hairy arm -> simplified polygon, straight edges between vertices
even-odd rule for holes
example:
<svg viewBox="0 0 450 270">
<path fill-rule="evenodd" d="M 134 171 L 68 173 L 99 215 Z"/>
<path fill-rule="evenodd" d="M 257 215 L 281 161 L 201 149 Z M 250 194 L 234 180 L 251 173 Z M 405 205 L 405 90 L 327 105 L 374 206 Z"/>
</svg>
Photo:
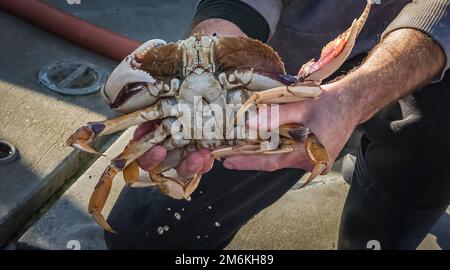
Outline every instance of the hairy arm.
<svg viewBox="0 0 450 270">
<path fill-rule="evenodd" d="M 336 89 L 337 101 L 341 103 L 342 107 L 351 106 L 352 110 L 356 111 L 357 119 L 354 119 L 359 123 L 366 121 L 382 108 L 396 101 L 402 97 L 407 95 L 435 79 L 444 67 L 445 61 L 445 55 L 439 45 L 425 34 L 420 31 L 412 29 L 400 29 L 390 33 L 370 54 L 366 60 L 361 66 L 341 80 L 335 83 L 332 89 Z"/>
</svg>

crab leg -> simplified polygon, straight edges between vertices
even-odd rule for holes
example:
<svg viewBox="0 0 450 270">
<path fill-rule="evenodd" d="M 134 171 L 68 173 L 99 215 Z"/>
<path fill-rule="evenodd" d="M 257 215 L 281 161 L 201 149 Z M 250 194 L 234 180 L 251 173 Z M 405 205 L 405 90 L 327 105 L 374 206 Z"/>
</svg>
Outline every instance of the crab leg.
<svg viewBox="0 0 450 270">
<path fill-rule="evenodd" d="M 177 139 L 172 136 L 164 141 L 163 146 L 168 152 L 164 160 L 159 164 L 148 172 L 143 171 L 135 161 L 125 168 L 123 173 L 126 183 L 134 187 L 151 186 L 157 186 L 160 191 L 175 199 L 185 199 L 196 189 L 200 181 L 202 175 L 198 172 L 190 179 L 181 178 L 174 170 L 188 153 L 184 148 L 180 148 L 192 142 L 188 140 Z"/>
<path fill-rule="evenodd" d="M 334 40 L 327 44 L 322 50 L 320 59 L 316 62 L 312 60 L 303 65 L 298 74 L 301 79 L 312 81 L 319 81 L 319 82 L 333 74 L 345 61 L 350 54 L 355 44 L 356 39 L 363 27 L 368 17 L 371 7 L 371 1 L 368 0 L 365 8 L 362 14 L 359 18 L 354 20 L 350 28 Z"/>
<path fill-rule="evenodd" d="M 124 168 L 123 172 L 123 176 L 126 183 L 128 185 L 131 187 L 137 188 L 153 186 L 157 186 L 162 183 L 159 181 L 155 181 L 150 177 L 150 173 L 148 171 L 141 169 L 136 159 L 134 161 Z M 180 163 L 187 153 L 183 148 L 176 148 L 168 152 L 165 158 L 157 167 L 152 169 L 151 172 L 154 174 L 160 174 L 172 168 L 175 168 Z M 164 142 L 163 146 L 167 149 L 166 142 L 172 138 L 172 136 Z"/>
<path fill-rule="evenodd" d="M 250 97 L 237 113 L 237 117 L 242 117 L 245 111 L 249 109 L 253 104 L 268 103 L 281 103 L 296 102 L 311 98 L 315 98 L 319 97 L 322 91 L 319 85 L 321 81 L 335 72 L 346 60 L 355 44 L 355 41 L 369 15 L 371 4 L 368 0 L 365 9 L 359 19 L 354 20 L 351 27 L 337 38 L 325 46 L 322 51 L 320 59 L 316 62 L 313 59 L 301 67 L 296 81 L 287 86 L 276 87 L 256 93 Z"/>
<path fill-rule="evenodd" d="M 167 98 L 159 101 L 154 105 L 144 109 L 120 117 L 115 119 L 97 122 L 91 122 L 75 131 L 67 140 L 66 144 L 82 151 L 85 151 L 90 153 L 99 154 L 88 143 L 98 136 L 110 134 L 122 130 L 131 126 L 137 125 L 145 122 L 151 120 L 161 119 L 166 117 L 175 116 L 175 117 L 180 115 L 180 111 L 178 109 L 176 98 Z"/>
<path fill-rule="evenodd" d="M 151 177 L 157 181 L 161 183 L 158 187 L 160 191 L 169 196 L 176 199 L 185 199 L 189 197 L 195 190 L 198 186 L 200 182 L 202 175 L 201 173 L 197 172 L 189 182 L 185 183 L 181 181 L 171 177 L 166 177 L 161 174 L 150 172 Z"/>
<path fill-rule="evenodd" d="M 325 148 L 318 140 L 315 135 L 311 134 L 310 133 L 304 142 L 305 144 L 305 149 L 309 157 L 313 163 L 313 168 L 311 174 L 302 186 L 303 188 L 307 185 L 315 178 L 324 171 L 330 162 L 329 154 Z"/>
<path fill-rule="evenodd" d="M 174 170 L 171 170 L 172 175 L 167 176 L 162 173 L 173 167 L 169 167 L 169 164 L 161 164 L 156 167 L 149 172 L 150 178 L 154 181 L 159 183 L 157 187 L 158 187 L 160 191 L 169 196 L 176 199 L 185 199 L 189 197 L 195 190 L 200 182 L 202 175 L 199 171 L 192 178 L 188 179 L 182 179 L 177 176 Z"/>
<path fill-rule="evenodd" d="M 128 186 L 135 188 L 147 187 L 152 186 L 158 185 L 158 183 L 152 181 L 149 177 L 148 172 L 141 169 L 139 165 L 137 160 L 135 160 L 125 167 L 123 171 L 123 176 L 125 181 Z"/>
<path fill-rule="evenodd" d="M 260 144 L 250 144 L 249 146 L 247 141 L 242 141 L 246 144 L 239 146 L 227 147 L 215 150 L 211 153 L 215 159 L 221 159 L 232 155 L 241 154 L 263 154 L 267 155 L 272 154 L 280 154 L 289 153 L 295 150 L 297 146 L 296 143 L 299 142 L 304 143 L 306 153 L 313 163 L 313 168 L 310 175 L 307 180 L 302 186 L 303 187 L 310 183 L 317 176 L 324 171 L 330 162 L 330 159 L 327 151 L 323 145 L 318 140 L 314 134 L 312 134 L 310 129 L 300 124 L 286 124 L 279 127 L 281 139 L 280 147 L 277 149 L 268 151 L 262 148 Z"/>
<path fill-rule="evenodd" d="M 211 154 L 215 160 L 220 160 L 229 156 L 239 154 L 258 154 L 263 152 L 261 149 L 260 144 L 248 144 L 246 145 L 242 145 L 227 147 L 220 148 L 213 151 L 212 150 Z"/>
<path fill-rule="evenodd" d="M 302 125 L 296 124 L 286 124 L 279 127 L 280 142 L 278 147 L 274 148 L 261 145 L 261 140 L 237 140 L 234 146 L 227 147 L 223 147 L 215 150 L 211 152 L 212 156 L 216 159 L 220 159 L 225 158 L 232 155 L 241 154 L 266 154 L 264 155 L 279 154 L 290 153 L 296 149 L 296 142 L 303 142 L 308 136 L 311 132 L 310 130 Z"/>
<path fill-rule="evenodd" d="M 102 175 L 100 179 L 96 185 L 93 193 L 91 196 L 88 207 L 88 210 L 94 220 L 103 228 L 108 231 L 112 233 L 117 233 L 108 223 L 104 217 L 101 212 L 104 207 L 112 186 L 112 181 L 119 170 L 113 167 L 108 166 Z"/>
<path fill-rule="evenodd" d="M 190 143 L 190 141 L 174 141 L 172 136 L 165 141 L 163 145 L 168 151 L 168 152 L 164 160 L 149 172 L 143 171 L 138 165 L 136 161 L 132 163 L 124 169 L 124 176 L 126 183 L 134 187 L 151 186 L 157 186 L 160 191 L 173 198 L 178 199 L 186 199 L 195 190 L 199 183 L 202 175 L 198 172 L 191 179 L 185 179 L 178 176 L 173 168 L 176 168 L 188 153 L 184 148 L 176 148 Z"/>
<path fill-rule="evenodd" d="M 126 148 L 116 157 L 112 160 L 110 165 L 105 170 L 98 182 L 91 196 L 89 203 L 88 210 L 96 222 L 106 230 L 113 233 L 116 233 L 109 225 L 101 213 L 103 209 L 111 189 L 113 179 L 119 171 L 121 171 L 136 159 L 148 150 L 165 140 L 170 135 L 170 128 L 173 122 L 171 117 L 163 120 L 162 124 L 154 131 L 144 136 L 138 140 L 134 140 L 130 141 Z"/>
<path fill-rule="evenodd" d="M 244 116 L 245 112 L 251 107 L 255 104 L 262 104 L 283 103 L 296 102 L 311 99 L 315 99 L 319 98 L 323 91 L 320 86 L 314 83 L 299 83 L 286 86 L 281 86 L 277 87 L 267 90 L 259 92 L 254 93 L 243 105 L 237 112 L 236 117 L 239 119 Z"/>
<path fill-rule="evenodd" d="M 289 153 L 295 150 L 295 143 L 294 141 L 283 138 L 280 145 L 277 149 L 271 150 L 264 149 L 260 143 L 254 144 L 248 144 L 248 141 L 242 141 L 246 144 L 243 145 L 228 147 L 217 149 L 211 152 L 213 159 L 220 160 L 229 156 L 239 154 L 245 155 L 250 154 L 261 154 L 265 155 L 282 154 Z"/>
<path fill-rule="evenodd" d="M 307 180 L 302 186 L 303 187 L 310 183 L 317 176 L 324 171 L 330 162 L 329 154 L 326 149 L 319 141 L 310 129 L 300 124 L 288 124 L 280 126 L 280 135 L 285 137 L 290 138 L 298 142 L 303 142 L 305 147 L 305 151 L 311 160 L 313 164 L 313 168 L 310 175 Z"/>
</svg>

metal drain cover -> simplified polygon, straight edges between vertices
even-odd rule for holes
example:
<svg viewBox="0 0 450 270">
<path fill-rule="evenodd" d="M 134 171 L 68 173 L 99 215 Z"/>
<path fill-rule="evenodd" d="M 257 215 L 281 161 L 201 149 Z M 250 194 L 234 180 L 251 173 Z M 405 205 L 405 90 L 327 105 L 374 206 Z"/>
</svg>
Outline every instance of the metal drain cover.
<svg viewBox="0 0 450 270">
<path fill-rule="evenodd" d="M 98 92 L 106 79 L 107 75 L 104 71 L 94 64 L 79 60 L 63 60 L 51 64 L 42 68 L 39 74 L 39 82 L 50 90 L 66 95 L 83 95 L 92 94 Z"/>
<path fill-rule="evenodd" d="M 0 164 L 5 164 L 14 161 L 17 157 L 17 153 L 18 155 L 16 148 L 10 143 L 6 141 L 0 140 Z"/>
</svg>

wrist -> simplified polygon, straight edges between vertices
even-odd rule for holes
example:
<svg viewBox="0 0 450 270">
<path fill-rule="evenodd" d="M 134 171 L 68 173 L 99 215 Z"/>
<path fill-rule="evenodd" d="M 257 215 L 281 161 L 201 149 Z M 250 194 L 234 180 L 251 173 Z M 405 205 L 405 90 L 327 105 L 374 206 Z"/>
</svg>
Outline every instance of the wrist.
<svg viewBox="0 0 450 270">
<path fill-rule="evenodd" d="M 340 122 L 344 124 L 346 128 L 350 128 L 352 129 L 361 123 L 362 116 L 361 105 L 357 98 L 354 96 L 354 92 L 351 85 L 347 85 L 339 81 L 321 86 L 324 91 L 319 99 L 322 99 L 323 107 L 327 107 L 327 109 L 332 116 L 332 121 L 336 121 Z"/>
</svg>

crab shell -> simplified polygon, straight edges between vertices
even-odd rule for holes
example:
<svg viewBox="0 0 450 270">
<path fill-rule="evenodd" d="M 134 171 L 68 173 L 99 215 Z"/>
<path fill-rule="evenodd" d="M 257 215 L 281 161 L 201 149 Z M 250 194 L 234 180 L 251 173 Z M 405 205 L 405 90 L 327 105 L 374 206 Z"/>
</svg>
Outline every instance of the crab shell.
<svg viewBox="0 0 450 270">
<path fill-rule="evenodd" d="M 292 83 L 299 79 L 286 75 L 283 62 L 276 52 L 269 46 L 257 40 L 240 37 L 215 37 L 195 35 L 175 43 L 166 44 L 163 40 L 151 40 L 143 44 L 132 54 L 123 60 L 110 76 L 102 91 L 102 96 L 112 109 L 121 113 L 128 113 L 155 104 L 160 98 L 177 94 L 169 91 L 177 88 L 185 78 L 197 68 L 202 68 L 202 72 L 211 72 L 214 77 L 210 76 L 208 80 L 220 81 L 219 77 L 225 75 L 230 82 L 236 81 L 238 76 L 242 86 L 246 86 L 254 91 L 263 90 Z M 204 96 L 209 93 L 198 93 L 206 89 L 197 90 L 191 87 L 190 93 Z M 237 86 L 230 86 L 228 90 Z M 183 92 L 180 88 L 178 92 Z"/>
</svg>

